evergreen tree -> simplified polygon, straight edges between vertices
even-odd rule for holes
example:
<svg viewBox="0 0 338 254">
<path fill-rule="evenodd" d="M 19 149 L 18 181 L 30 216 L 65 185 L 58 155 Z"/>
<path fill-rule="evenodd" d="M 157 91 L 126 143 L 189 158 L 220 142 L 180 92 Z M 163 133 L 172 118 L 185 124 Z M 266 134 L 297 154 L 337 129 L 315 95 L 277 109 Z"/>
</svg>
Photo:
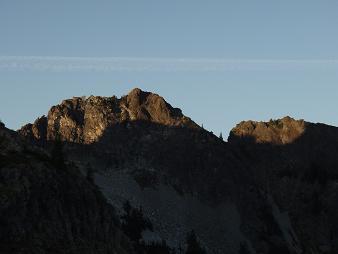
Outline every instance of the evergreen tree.
<svg viewBox="0 0 338 254">
<path fill-rule="evenodd" d="M 187 236 L 186 239 L 187 248 L 186 250 L 186 254 L 206 254 L 206 251 L 201 247 L 199 242 L 198 241 L 195 233 L 193 229 Z"/>
<path fill-rule="evenodd" d="M 162 242 L 153 242 L 149 244 L 144 246 L 145 252 L 147 254 L 175 254 L 175 251 L 170 248 L 167 244 L 165 240 L 162 240 Z"/>
<path fill-rule="evenodd" d="M 221 131 L 219 137 L 222 141 L 223 139 L 222 132 Z"/>
<path fill-rule="evenodd" d="M 64 168 L 65 166 L 65 162 L 63 152 L 63 144 L 59 135 L 58 134 L 55 138 L 53 146 L 51 152 L 51 158 L 54 165 L 58 168 Z"/>
<path fill-rule="evenodd" d="M 91 163 L 87 163 L 86 170 L 86 178 L 90 183 L 94 183 L 94 171 L 90 164 Z"/>
<path fill-rule="evenodd" d="M 152 229 L 152 225 L 150 221 L 148 219 L 144 218 L 142 208 L 142 207 L 138 208 L 140 209 L 132 208 L 129 201 L 126 201 L 123 207 L 125 214 L 121 217 L 122 221 L 122 229 L 125 234 L 135 243 L 138 243 L 142 236 L 142 232 L 147 229 L 153 230 Z"/>
<path fill-rule="evenodd" d="M 163 241 L 160 243 L 155 242 L 147 244 L 142 241 L 142 232 L 148 229 L 152 231 L 153 227 L 149 219 L 144 217 L 142 207 L 138 208 L 133 208 L 128 200 L 123 204 L 124 215 L 120 216 L 122 221 L 121 226 L 122 231 L 126 234 L 133 243 L 134 250 L 138 254 L 175 254 L 174 250 L 168 247 L 165 241 Z"/>
<path fill-rule="evenodd" d="M 240 245 L 239 254 L 250 254 L 250 252 L 246 243 L 240 243 Z"/>
</svg>

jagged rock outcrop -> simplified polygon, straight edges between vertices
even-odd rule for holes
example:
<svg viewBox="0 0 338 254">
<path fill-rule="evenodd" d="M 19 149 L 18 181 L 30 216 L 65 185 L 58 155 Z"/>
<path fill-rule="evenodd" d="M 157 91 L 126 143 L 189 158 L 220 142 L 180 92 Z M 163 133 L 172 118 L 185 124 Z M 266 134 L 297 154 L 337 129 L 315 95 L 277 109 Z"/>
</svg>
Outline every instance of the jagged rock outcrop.
<svg viewBox="0 0 338 254">
<path fill-rule="evenodd" d="M 61 167 L 55 164 L 50 156 L 44 151 L 28 144 L 20 139 L 15 132 L 9 130 L 0 125 L 0 253 L 7 254 L 23 253 L 27 254 L 46 253 L 69 253 L 74 254 L 81 253 L 112 253 L 133 253 L 130 244 L 119 228 L 119 223 L 114 210 L 106 201 L 95 185 L 88 182 L 75 166 L 70 164 Z"/>
<path fill-rule="evenodd" d="M 114 125 L 128 121 L 145 121 L 168 126 L 187 126 L 197 128 L 197 125 L 191 120 L 183 115 L 180 109 L 174 108 L 166 102 L 163 98 L 156 94 L 145 92 L 137 88 L 132 90 L 129 94 L 119 99 L 114 96 L 110 97 L 91 96 L 87 98 L 85 97 L 76 97 L 65 100 L 59 105 L 52 107 L 48 113 L 47 118 L 43 117 L 39 119 L 33 124 L 29 124 L 23 127 L 20 132 L 25 136 L 40 140 L 44 138 L 47 140 L 54 140 L 58 138 L 65 141 L 88 144 L 97 141 L 103 135 L 105 130 Z"/>
<path fill-rule="evenodd" d="M 302 120 L 296 120 L 289 117 L 285 117 L 277 120 L 271 120 L 267 122 L 244 121 L 240 123 L 230 132 L 229 141 L 233 142 L 237 139 L 250 139 L 256 143 L 266 143 L 279 145 L 288 144 L 293 142 L 302 135 L 306 127 L 306 123 Z"/>
<path fill-rule="evenodd" d="M 31 141 L 45 141 L 47 138 L 47 129 L 48 125 L 47 124 L 47 120 L 46 116 L 43 116 L 39 118 L 32 124 L 28 124 L 22 127 L 20 130 L 21 135 L 26 137 L 30 138 Z"/>
</svg>

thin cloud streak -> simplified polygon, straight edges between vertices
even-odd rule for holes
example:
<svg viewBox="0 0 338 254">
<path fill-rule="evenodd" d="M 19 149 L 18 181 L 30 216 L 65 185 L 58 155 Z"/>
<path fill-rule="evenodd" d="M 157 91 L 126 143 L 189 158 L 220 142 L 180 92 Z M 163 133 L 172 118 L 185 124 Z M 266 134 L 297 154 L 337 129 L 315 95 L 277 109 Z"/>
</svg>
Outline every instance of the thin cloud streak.
<svg viewBox="0 0 338 254">
<path fill-rule="evenodd" d="M 131 72 L 138 71 L 153 71 L 176 72 L 186 71 L 197 72 L 207 72 L 244 71 L 242 70 L 255 71 L 280 70 L 338 70 L 338 59 L 228 59 L 186 58 L 141 58 L 119 57 L 71 57 L 49 56 L 0 56 L 0 71 L 8 70 L 9 71 L 36 71 L 67 72 L 81 71 L 98 72 L 106 72 L 127 71 Z"/>
</svg>

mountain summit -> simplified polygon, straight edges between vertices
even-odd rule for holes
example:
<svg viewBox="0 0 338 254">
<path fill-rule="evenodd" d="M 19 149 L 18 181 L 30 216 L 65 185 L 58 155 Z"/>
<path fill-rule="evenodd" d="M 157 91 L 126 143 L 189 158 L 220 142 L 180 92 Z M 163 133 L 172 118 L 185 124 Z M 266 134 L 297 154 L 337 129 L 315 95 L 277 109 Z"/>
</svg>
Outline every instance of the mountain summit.
<svg viewBox="0 0 338 254">
<path fill-rule="evenodd" d="M 48 113 L 47 117 L 44 116 L 40 118 L 33 124 L 29 124 L 23 127 L 20 132 L 27 136 L 41 140 L 41 139 L 54 140 L 58 138 L 65 141 L 88 144 L 98 140 L 103 134 L 108 127 L 128 121 L 142 121 L 154 123 L 167 126 L 180 126 L 196 128 L 198 127 L 191 119 L 183 115 L 180 109 L 174 108 L 159 95 L 152 93 L 143 91 L 136 87 L 125 96 L 118 98 L 114 96 L 110 97 L 93 96 L 85 97 L 75 97 L 63 101 L 58 105 L 52 107 Z"/>
</svg>

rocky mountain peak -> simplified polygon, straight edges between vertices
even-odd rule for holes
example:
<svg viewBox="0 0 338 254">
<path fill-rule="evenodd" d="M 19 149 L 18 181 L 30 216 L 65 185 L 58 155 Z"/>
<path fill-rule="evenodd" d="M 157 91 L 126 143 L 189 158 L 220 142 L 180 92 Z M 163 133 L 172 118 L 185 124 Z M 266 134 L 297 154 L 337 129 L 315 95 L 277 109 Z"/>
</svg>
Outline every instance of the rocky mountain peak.
<svg viewBox="0 0 338 254">
<path fill-rule="evenodd" d="M 268 122 L 244 121 L 240 122 L 236 127 L 231 130 L 229 138 L 229 142 L 233 142 L 237 140 L 244 140 L 242 139 L 250 140 L 256 143 L 269 143 L 279 145 L 284 144 L 288 144 L 293 142 L 300 137 L 304 133 L 306 126 L 306 122 L 303 120 L 296 120 L 288 116 L 281 119 L 273 120 L 272 119 Z"/>
<path fill-rule="evenodd" d="M 133 89 L 129 92 L 127 96 L 132 98 L 133 97 L 141 97 L 139 96 L 150 94 L 150 92 L 147 92 L 143 91 L 139 88 L 135 88 Z"/>
<path fill-rule="evenodd" d="M 25 125 L 20 131 L 23 135 L 40 140 L 53 140 L 58 137 L 65 141 L 80 143 L 91 143 L 97 141 L 103 134 L 107 128 L 120 123 L 128 121 L 146 121 L 167 126 L 177 126 L 197 128 L 198 126 L 189 118 L 184 116 L 179 108 L 174 108 L 159 95 L 152 93 L 143 91 L 136 87 L 125 96 L 118 98 L 114 96 L 110 97 L 93 96 L 85 97 L 75 97 L 62 101 L 61 104 L 54 106 L 49 110 L 47 117 L 40 118 L 33 124 Z"/>
</svg>

